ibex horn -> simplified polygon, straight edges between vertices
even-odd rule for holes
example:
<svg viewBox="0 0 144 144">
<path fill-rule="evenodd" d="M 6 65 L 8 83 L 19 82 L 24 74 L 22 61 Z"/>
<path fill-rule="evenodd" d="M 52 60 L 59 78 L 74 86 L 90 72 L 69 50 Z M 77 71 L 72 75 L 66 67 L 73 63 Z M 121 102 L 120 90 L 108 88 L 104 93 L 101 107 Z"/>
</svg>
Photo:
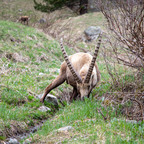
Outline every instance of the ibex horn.
<svg viewBox="0 0 144 144">
<path fill-rule="evenodd" d="M 91 62 L 90 66 L 88 70 L 88 72 L 84 81 L 84 83 L 89 83 L 92 72 L 94 67 L 95 63 L 98 53 L 100 46 L 101 42 L 102 34 L 99 35 L 99 40 L 96 48 L 95 49 L 94 55 Z"/>
<path fill-rule="evenodd" d="M 61 39 L 60 46 L 61 44 L 61 49 L 65 60 L 67 64 L 67 65 L 69 68 L 74 78 L 78 83 L 82 83 L 82 81 L 80 77 L 76 72 L 73 67 L 70 61 L 69 60 L 68 56 L 63 46 L 62 41 Z"/>
</svg>

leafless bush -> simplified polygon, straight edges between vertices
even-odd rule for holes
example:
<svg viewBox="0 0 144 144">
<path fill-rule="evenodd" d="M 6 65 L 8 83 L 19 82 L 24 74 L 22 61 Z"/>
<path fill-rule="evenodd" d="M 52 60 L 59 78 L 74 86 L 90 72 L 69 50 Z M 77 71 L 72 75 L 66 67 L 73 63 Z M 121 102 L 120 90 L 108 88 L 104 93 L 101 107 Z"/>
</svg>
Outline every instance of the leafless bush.
<svg viewBox="0 0 144 144">
<path fill-rule="evenodd" d="M 110 35 L 106 34 L 103 34 L 103 47 L 101 48 L 101 52 L 102 56 L 104 59 L 105 65 L 108 73 L 111 78 L 111 80 L 109 80 L 109 83 L 111 83 L 111 88 L 114 89 L 118 89 L 124 92 L 130 92 L 143 91 L 144 89 L 143 87 L 144 83 L 143 74 L 144 76 L 144 71 L 140 64 L 135 62 L 135 65 L 132 65 L 133 59 L 137 56 L 135 56 L 127 51 L 123 49 L 120 49 L 122 45 Z M 112 43 L 110 38 L 114 39 Z M 123 59 L 121 60 L 118 59 Z M 124 62 L 122 61 L 123 60 L 124 60 Z"/>
<path fill-rule="evenodd" d="M 117 58 L 117 60 L 123 62 L 123 64 L 129 66 L 137 68 L 141 67 L 144 68 L 144 1 L 142 0 L 126 0 L 108 1 L 99 0 L 99 4 L 101 8 L 101 10 L 107 21 L 108 27 L 112 33 L 111 35 L 119 42 L 119 44 L 113 43 L 114 39 L 112 37 L 110 40 L 111 47 L 113 47 L 113 51 L 115 54 Z M 121 55 L 122 53 L 122 49 L 123 51 L 123 55 Z"/>
<path fill-rule="evenodd" d="M 142 91 L 144 82 L 143 80 L 144 70 L 144 1 L 140 0 L 121 0 L 113 1 L 108 0 L 106 1 L 102 0 L 98 0 L 97 3 L 101 9 L 102 12 L 107 21 L 107 23 L 105 24 L 108 28 L 105 34 L 104 33 L 103 44 L 102 55 L 103 55 L 107 70 L 112 79 L 112 86 L 115 87 L 121 88 L 122 91 L 127 92 L 134 92 L 138 90 Z"/>
<path fill-rule="evenodd" d="M 119 109 L 119 105 L 121 105 L 121 112 L 125 115 L 127 120 L 129 119 L 131 120 L 135 120 L 139 121 L 140 120 L 144 120 L 144 93 L 138 92 L 134 93 L 126 92 L 108 92 L 104 94 L 103 97 L 104 100 L 103 101 L 104 106 L 110 105 L 114 107 L 115 109 Z"/>
</svg>

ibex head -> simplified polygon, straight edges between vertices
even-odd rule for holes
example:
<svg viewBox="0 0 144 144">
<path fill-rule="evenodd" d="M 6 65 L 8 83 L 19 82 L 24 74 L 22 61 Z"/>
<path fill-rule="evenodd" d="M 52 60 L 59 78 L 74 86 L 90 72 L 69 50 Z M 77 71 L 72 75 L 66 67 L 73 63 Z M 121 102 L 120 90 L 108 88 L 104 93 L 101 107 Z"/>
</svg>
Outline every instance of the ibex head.
<svg viewBox="0 0 144 144">
<path fill-rule="evenodd" d="M 62 41 L 61 42 L 61 48 L 65 61 L 66 62 L 68 67 L 74 78 L 76 85 L 77 92 L 80 96 L 81 100 L 85 99 L 83 98 L 85 97 L 89 97 L 90 94 L 92 90 L 95 86 L 97 82 L 97 75 L 96 68 L 93 66 L 95 66 L 95 62 L 97 57 L 99 48 L 101 43 L 101 33 L 100 36 L 98 44 L 96 48 L 95 47 L 95 51 L 94 54 L 90 63 L 83 64 L 86 66 L 82 66 L 84 67 L 79 71 L 76 71 L 73 66 L 67 55 L 67 54 L 63 46 Z M 79 63 L 76 64 L 79 65 Z"/>
<path fill-rule="evenodd" d="M 77 90 L 80 96 L 80 97 L 82 101 L 85 97 L 89 97 L 91 90 L 93 86 L 92 87 L 90 83 L 79 83 L 81 84 L 77 83 Z"/>
</svg>

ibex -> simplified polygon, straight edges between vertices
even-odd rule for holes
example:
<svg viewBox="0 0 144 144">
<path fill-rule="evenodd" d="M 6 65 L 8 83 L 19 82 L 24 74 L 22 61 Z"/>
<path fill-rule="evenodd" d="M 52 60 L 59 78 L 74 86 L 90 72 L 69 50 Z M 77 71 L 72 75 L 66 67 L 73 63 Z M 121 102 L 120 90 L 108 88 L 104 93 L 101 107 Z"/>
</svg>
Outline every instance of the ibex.
<svg viewBox="0 0 144 144">
<path fill-rule="evenodd" d="M 85 97 L 89 97 L 90 94 L 92 90 L 100 80 L 100 73 L 98 67 L 96 63 L 96 59 L 98 54 L 98 52 L 101 42 L 101 35 L 100 33 L 99 40 L 97 47 L 95 49 L 94 56 L 89 55 L 91 54 L 81 52 L 74 54 L 68 57 L 61 41 L 61 49 L 65 60 L 61 65 L 60 72 L 59 74 L 51 84 L 46 87 L 45 92 L 40 101 L 43 102 L 47 94 L 53 89 L 65 82 L 65 81 L 73 87 L 73 92 L 70 98 L 70 102 L 71 101 L 77 97 L 79 95 L 82 101 L 84 98 Z"/>
<path fill-rule="evenodd" d="M 19 19 L 19 20 L 22 24 L 22 21 L 25 25 L 25 22 L 28 26 L 29 17 L 27 16 L 21 16 Z"/>
</svg>

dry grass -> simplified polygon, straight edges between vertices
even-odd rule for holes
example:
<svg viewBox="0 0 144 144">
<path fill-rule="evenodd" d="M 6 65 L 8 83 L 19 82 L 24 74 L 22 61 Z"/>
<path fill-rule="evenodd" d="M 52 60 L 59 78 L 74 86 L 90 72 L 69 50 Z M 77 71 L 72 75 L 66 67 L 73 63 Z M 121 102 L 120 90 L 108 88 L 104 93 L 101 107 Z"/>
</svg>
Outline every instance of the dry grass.
<svg viewBox="0 0 144 144">
<path fill-rule="evenodd" d="M 46 33 L 53 36 L 55 38 L 59 40 L 61 38 L 63 38 L 65 42 L 65 44 L 72 46 L 77 45 L 78 47 L 78 43 L 83 42 L 84 36 L 84 31 L 87 27 L 92 26 L 100 26 L 104 31 L 105 29 L 105 25 L 104 27 L 105 20 L 102 14 L 100 13 L 89 13 L 81 16 L 71 17 L 70 17 L 67 19 L 59 19 L 56 21 L 51 25 L 42 30 Z M 52 18 L 52 15 L 51 16 Z"/>
</svg>

